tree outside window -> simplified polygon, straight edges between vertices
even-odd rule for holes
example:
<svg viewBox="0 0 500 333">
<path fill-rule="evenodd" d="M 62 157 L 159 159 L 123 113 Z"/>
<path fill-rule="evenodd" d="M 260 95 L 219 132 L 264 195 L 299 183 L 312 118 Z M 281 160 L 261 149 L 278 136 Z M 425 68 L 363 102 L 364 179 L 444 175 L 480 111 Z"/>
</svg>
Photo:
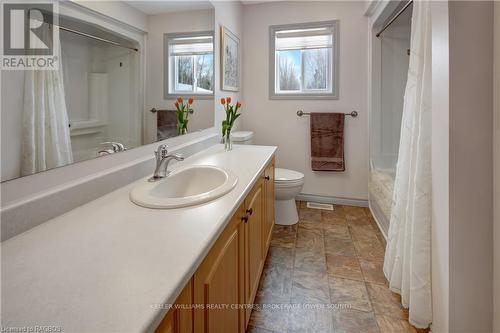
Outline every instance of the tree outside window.
<svg viewBox="0 0 500 333">
<path fill-rule="evenodd" d="M 182 95 L 186 95 L 213 96 L 213 69 L 214 65 L 213 60 L 213 31 L 206 33 L 195 33 L 169 34 L 165 35 L 166 43 L 166 54 L 168 54 L 166 61 L 166 65 L 168 69 L 166 75 L 167 88 L 165 94 L 166 98 Z"/>
<path fill-rule="evenodd" d="M 271 49 L 274 59 L 274 75 L 270 77 L 271 87 L 270 98 L 282 98 L 319 97 L 338 98 L 338 78 L 336 74 L 338 46 L 338 21 L 324 22 L 271 27 Z"/>
</svg>

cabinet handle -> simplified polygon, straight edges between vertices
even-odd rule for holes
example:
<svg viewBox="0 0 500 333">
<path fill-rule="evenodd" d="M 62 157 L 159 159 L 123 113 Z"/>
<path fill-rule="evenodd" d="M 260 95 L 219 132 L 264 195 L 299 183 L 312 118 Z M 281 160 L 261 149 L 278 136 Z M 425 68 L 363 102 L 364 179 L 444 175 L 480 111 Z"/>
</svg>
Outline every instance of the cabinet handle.
<svg viewBox="0 0 500 333">
<path fill-rule="evenodd" d="M 247 215 L 243 216 L 242 215 L 241 220 L 245 223 L 247 223 L 249 218 L 248 217 Z"/>
<path fill-rule="evenodd" d="M 247 215 L 250 216 L 253 214 L 253 208 L 250 208 L 246 210 Z"/>
<path fill-rule="evenodd" d="M 266 180 L 270 180 L 270 176 L 265 176 L 264 179 Z"/>
</svg>

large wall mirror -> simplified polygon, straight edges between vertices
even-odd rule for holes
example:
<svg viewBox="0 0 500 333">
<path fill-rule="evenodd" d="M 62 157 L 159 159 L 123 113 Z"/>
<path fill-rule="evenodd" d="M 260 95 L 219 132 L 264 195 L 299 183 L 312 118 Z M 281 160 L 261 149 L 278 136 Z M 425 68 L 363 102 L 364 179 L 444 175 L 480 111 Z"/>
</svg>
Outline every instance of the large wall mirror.
<svg viewBox="0 0 500 333">
<path fill-rule="evenodd" d="M 214 38 L 215 20 L 214 9 L 209 1 L 100 1 L 98 6 L 60 0 L 55 21 L 47 20 L 45 15 L 33 17 L 30 11 L 25 11 L 25 21 L 40 20 L 40 30 L 48 33 L 58 28 L 59 47 L 53 51 L 60 56 L 60 66 L 55 70 L 1 70 L 1 182 L 90 159 L 101 158 L 140 146 L 176 136 L 199 131 L 214 126 Z M 138 27 L 124 18 L 124 12 L 142 19 L 146 26 Z M 113 17 L 113 11 L 121 17 Z M 119 6 L 115 12 L 112 6 Z"/>
</svg>

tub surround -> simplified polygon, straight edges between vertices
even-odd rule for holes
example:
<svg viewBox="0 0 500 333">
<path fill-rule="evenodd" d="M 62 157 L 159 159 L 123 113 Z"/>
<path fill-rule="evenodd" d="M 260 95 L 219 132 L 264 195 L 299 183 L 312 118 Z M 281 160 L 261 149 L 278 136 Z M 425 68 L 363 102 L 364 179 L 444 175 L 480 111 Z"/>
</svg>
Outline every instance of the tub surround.
<svg viewBox="0 0 500 333">
<path fill-rule="evenodd" d="M 173 170 L 191 165 L 213 165 L 227 168 L 233 171 L 239 179 L 236 187 L 223 197 L 203 205 L 170 210 L 157 210 L 140 207 L 129 201 L 129 192 L 138 182 L 147 181 L 144 178 L 37 226 L 2 243 L 3 326 L 50 325 L 61 326 L 64 331 L 148 331 L 155 328 L 167 312 L 166 308 L 158 310 L 162 304 L 173 303 L 195 271 L 274 155 L 276 147 L 254 146 L 235 146 L 233 151 L 225 152 L 222 145 L 215 145 L 173 166 Z"/>
</svg>

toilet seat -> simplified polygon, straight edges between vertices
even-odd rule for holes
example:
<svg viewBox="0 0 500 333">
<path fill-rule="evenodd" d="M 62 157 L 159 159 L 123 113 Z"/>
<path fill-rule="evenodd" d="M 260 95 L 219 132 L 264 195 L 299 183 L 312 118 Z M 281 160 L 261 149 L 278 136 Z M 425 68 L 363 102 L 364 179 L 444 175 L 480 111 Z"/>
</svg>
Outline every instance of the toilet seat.
<svg viewBox="0 0 500 333">
<path fill-rule="evenodd" d="M 303 185 L 304 181 L 304 174 L 301 173 L 293 170 L 286 169 L 280 168 L 276 168 L 275 171 L 275 185 L 279 187 L 283 187 Z"/>
</svg>

